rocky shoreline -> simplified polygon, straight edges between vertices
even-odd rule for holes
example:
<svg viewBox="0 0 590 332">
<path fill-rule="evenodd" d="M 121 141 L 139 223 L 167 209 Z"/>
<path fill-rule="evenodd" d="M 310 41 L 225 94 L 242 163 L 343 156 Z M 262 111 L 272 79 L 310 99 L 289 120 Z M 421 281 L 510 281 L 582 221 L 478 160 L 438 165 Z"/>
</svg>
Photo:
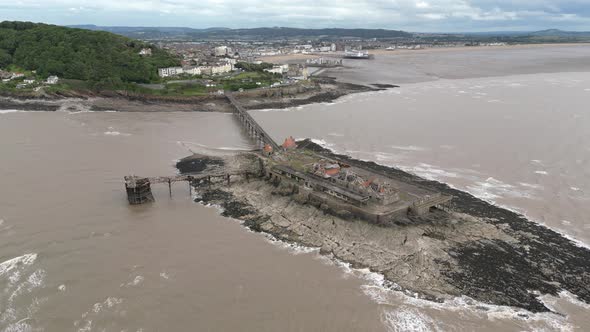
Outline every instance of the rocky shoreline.
<svg viewBox="0 0 590 332">
<path fill-rule="evenodd" d="M 481 200 L 468 193 L 454 189 L 443 183 L 427 180 L 400 170 L 335 154 L 306 139 L 298 145 L 303 148 L 409 182 L 454 196 L 453 212 L 438 211 L 427 218 L 415 219 L 412 223 L 383 227 L 358 220 L 340 217 L 293 194 L 279 184 L 272 184 L 260 178 L 237 182 L 228 187 L 222 184 L 205 187 L 195 184 L 201 203 L 221 205 L 224 216 L 244 220 L 244 225 L 255 231 L 264 231 L 281 240 L 319 248 L 321 254 L 329 254 L 356 267 L 368 268 L 383 275 L 396 288 L 416 293 L 422 298 L 438 301 L 464 295 L 485 303 L 523 308 L 532 312 L 546 312 L 551 311 L 537 298 L 543 294 L 556 295 L 565 289 L 582 301 L 590 304 L 590 250 L 579 246 L 553 230 L 528 220 L 524 216 Z M 180 162 L 177 167 L 185 173 L 205 170 L 208 160 L 215 160 L 215 167 L 223 167 L 218 159 L 195 155 Z M 198 169 L 191 169 L 189 162 L 198 161 Z"/>
<path fill-rule="evenodd" d="M 212 95 L 189 97 L 175 97 L 128 94 L 121 92 L 105 92 L 100 94 L 88 93 L 80 93 L 65 95 L 0 95 L 0 109 L 13 109 L 27 111 L 106 111 L 141 112 L 233 112 L 233 108 L 223 95 Z M 236 96 L 246 109 L 266 109 L 271 108 L 280 109 L 322 102 L 331 102 L 343 96 L 354 93 L 383 90 L 385 86 L 376 87 L 338 82 L 333 78 L 323 77 L 315 79 L 315 89 L 266 89 L 257 94 L 247 91 Z M 388 84 L 387 88 L 396 87 Z"/>
</svg>

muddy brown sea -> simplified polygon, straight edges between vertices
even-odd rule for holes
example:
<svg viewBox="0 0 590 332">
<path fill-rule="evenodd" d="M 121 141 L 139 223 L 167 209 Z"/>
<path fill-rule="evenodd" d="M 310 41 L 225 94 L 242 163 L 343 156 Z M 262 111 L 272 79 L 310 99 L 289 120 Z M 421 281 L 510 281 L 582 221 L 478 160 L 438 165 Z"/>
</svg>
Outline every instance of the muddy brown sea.
<svg viewBox="0 0 590 332">
<path fill-rule="evenodd" d="M 379 275 L 351 268 L 322 256 L 316 250 L 283 244 L 263 235 L 248 231 L 239 221 L 221 217 L 218 208 L 192 203 L 186 184 L 176 184 L 170 198 L 167 186 L 155 187 L 156 204 L 134 207 L 127 205 L 122 179 L 124 175 L 175 175 L 175 161 L 193 152 L 249 150 L 253 147 L 230 113 L 25 112 L 1 110 L 0 115 L 0 331 L 583 331 L 590 328 L 589 307 L 565 292 L 559 297 L 541 297 L 556 313 L 531 314 L 521 309 L 483 304 L 462 296 L 442 304 L 415 299 L 411 294 L 385 289 Z M 424 73 L 420 54 L 408 59 L 384 58 L 375 63 L 385 65 L 387 76 L 374 82 L 402 83 L 400 88 L 347 96 L 329 104 L 318 104 L 283 110 L 252 111 L 252 115 L 279 141 L 288 136 L 313 139 L 339 153 L 401 168 L 425 177 L 442 181 L 479 197 L 517 211 L 585 245 L 590 244 L 590 181 L 590 117 L 586 109 L 590 96 L 590 67 L 584 67 L 590 48 L 575 45 L 514 54 L 515 61 L 535 60 L 525 71 L 515 68 L 495 74 L 481 73 L 476 64 L 484 60 L 496 67 L 511 60 L 510 53 L 484 52 L 467 64 L 463 77 L 437 75 L 414 82 L 396 82 L 396 73 L 413 68 Z M 466 54 L 447 54 L 427 72 L 443 72 Z M 572 60 L 579 66 L 577 72 L 571 69 Z"/>
</svg>

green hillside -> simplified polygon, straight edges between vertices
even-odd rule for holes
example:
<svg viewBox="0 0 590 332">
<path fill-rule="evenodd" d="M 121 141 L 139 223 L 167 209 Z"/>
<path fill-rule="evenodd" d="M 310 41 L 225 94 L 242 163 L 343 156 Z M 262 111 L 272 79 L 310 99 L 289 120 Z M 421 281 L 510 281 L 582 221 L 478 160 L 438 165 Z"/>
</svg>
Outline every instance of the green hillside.
<svg viewBox="0 0 590 332">
<path fill-rule="evenodd" d="M 56 75 L 62 78 L 102 83 L 106 86 L 115 86 L 126 83 L 147 83 L 157 79 L 157 68 L 178 65 L 180 61 L 166 52 L 148 44 L 112 33 L 100 31 L 93 31 L 26 22 L 6 22 L 0 22 L 0 68 L 17 67 L 31 71 L 35 70 L 39 76 L 44 77 L 51 75 Z M 153 55 L 143 57 L 138 54 L 142 48 L 151 48 Z"/>
</svg>

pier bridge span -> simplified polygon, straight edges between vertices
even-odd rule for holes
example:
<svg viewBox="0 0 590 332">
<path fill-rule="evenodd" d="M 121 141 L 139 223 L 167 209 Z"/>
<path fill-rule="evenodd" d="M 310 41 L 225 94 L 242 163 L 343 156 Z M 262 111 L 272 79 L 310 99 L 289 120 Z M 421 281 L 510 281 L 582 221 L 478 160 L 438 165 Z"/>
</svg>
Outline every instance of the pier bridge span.
<svg viewBox="0 0 590 332">
<path fill-rule="evenodd" d="M 229 102 L 233 105 L 235 110 L 234 113 L 238 118 L 243 128 L 245 129 L 249 136 L 253 138 L 260 147 L 265 145 L 269 145 L 275 151 L 280 151 L 280 146 L 272 138 L 243 107 L 239 103 L 235 98 L 233 94 L 229 92 L 226 92 L 225 95 Z"/>
</svg>

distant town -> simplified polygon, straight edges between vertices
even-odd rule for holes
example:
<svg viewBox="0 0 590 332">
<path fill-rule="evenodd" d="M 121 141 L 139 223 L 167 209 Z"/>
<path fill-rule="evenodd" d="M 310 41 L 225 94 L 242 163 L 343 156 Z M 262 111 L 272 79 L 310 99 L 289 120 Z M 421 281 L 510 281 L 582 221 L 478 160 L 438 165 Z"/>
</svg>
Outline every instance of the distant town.
<svg viewBox="0 0 590 332">
<path fill-rule="evenodd" d="M 205 41 L 201 42 L 185 41 L 160 41 L 155 45 L 182 59 L 181 66 L 158 68 L 158 74 L 162 79 L 177 78 L 198 78 L 223 75 L 234 72 L 234 78 L 240 79 L 239 72 L 244 71 L 258 71 L 248 70 L 248 66 L 260 69 L 267 74 L 275 74 L 274 82 L 253 81 L 254 86 L 244 86 L 238 89 L 269 87 L 293 84 L 306 79 L 322 68 L 338 67 L 343 65 L 343 59 L 370 60 L 375 56 L 368 51 L 381 50 L 391 52 L 399 50 L 419 50 L 433 48 L 464 47 L 465 43 L 458 42 L 439 44 L 417 44 L 413 42 L 389 43 L 385 44 L 374 38 L 367 40 L 358 39 L 333 41 L 294 40 L 288 41 L 246 41 L 242 40 L 230 41 Z M 467 46 L 506 46 L 502 41 L 492 43 L 472 43 Z M 213 80 L 201 81 L 208 88 L 219 86 Z M 141 51 L 142 56 L 150 56 L 149 48 Z M 251 74 L 247 81 L 251 82 Z"/>
<path fill-rule="evenodd" d="M 554 42 L 584 42 L 589 37 L 585 34 L 550 30 L 525 34 L 470 34 L 421 34 L 392 30 L 370 29 L 304 29 L 282 28 L 237 29 L 141 28 L 81 26 L 61 27 L 25 22 L 1 22 L 0 33 L 18 41 L 36 32 L 50 37 L 57 33 L 76 41 L 77 47 L 67 48 L 68 56 L 63 56 L 61 48 L 49 44 L 37 50 L 23 42 L 18 53 L 14 47 L 0 50 L 0 94 L 34 98 L 93 94 L 108 91 L 125 96 L 130 95 L 153 96 L 157 98 L 189 97 L 222 94 L 226 91 L 239 92 L 246 90 L 277 88 L 291 86 L 302 87 L 301 91 L 314 84 L 311 79 L 324 71 L 322 69 L 345 66 L 344 59 L 369 60 L 387 53 L 406 52 L 444 48 L 473 47 L 499 47 L 509 45 Z M 85 57 L 78 49 L 90 50 L 91 58 Z M 104 45 L 102 49 L 96 48 L 99 44 Z"/>
</svg>

